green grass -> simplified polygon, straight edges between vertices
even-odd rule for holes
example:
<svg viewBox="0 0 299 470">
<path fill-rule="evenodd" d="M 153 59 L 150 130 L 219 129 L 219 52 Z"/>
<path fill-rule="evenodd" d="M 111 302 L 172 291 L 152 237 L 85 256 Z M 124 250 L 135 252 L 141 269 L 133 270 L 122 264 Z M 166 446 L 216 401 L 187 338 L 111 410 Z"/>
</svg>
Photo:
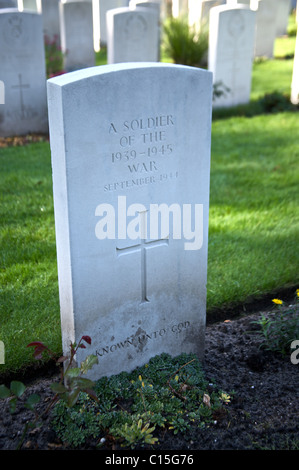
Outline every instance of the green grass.
<svg viewBox="0 0 299 470">
<path fill-rule="evenodd" d="M 299 172 L 298 163 L 299 151 L 296 135 L 299 130 L 299 122 L 297 113 L 284 113 L 271 116 L 265 115 L 250 119 L 244 118 L 233 118 L 223 121 L 214 121 L 212 131 L 212 149 L 209 256 L 208 295 L 208 307 L 219 306 L 243 300 L 250 296 L 257 296 L 278 286 L 299 281 L 298 275 L 299 259 L 296 248 L 299 232 L 298 203 L 298 182 Z"/>
<path fill-rule="evenodd" d="M 6 366 L 13 370 L 22 366 L 23 358 L 27 363 L 28 357 L 25 346 L 34 338 L 43 338 L 57 350 L 61 347 L 57 278 L 56 257 L 50 155 L 49 145 L 45 143 L 27 145 L 26 147 L 0 149 L 1 171 L 1 256 L 0 260 L 1 298 L 1 316 L 0 337 L 5 345 Z"/>
<path fill-rule="evenodd" d="M 278 91 L 281 93 L 286 93 L 290 96 L 293 67 L 293 59 L 285 60 L 273 60 L 268 60 L 258 63 L 254 63 L 252 73 L 252 79 L 251 100 L 255 100 L 267 93 Z"/>
<path fill-rule="evenodd" d="M 211 184 L 207 302 L 208 309 L 243 301 L 249 297 L 262 295 L 278 287 L 299 282 L 299 264 L 297 244 L 299 233 L 298 209 L 299 151 L 298 143 L 299 127 L 298 113 L 287 112 L 279 114 L 255 116 L 249 119 L 244 117 L 232 117 L 222 120 L 214 120 L 212 126 Z M 0 339 L 5 345 L 5 365 L 0 365 L 0 375 L 8 370 L 13 372 L 32 364 L 32 352 L 25 347 L 30 341 L 41 340 L 59 354 L 61 349 L 61 343 L 51 169 L 49 143 L 33 143 L 23 147 L 0 148 L 1 225 L 0 230 L 1 255 L 0 260 Z M 290 87 L 292 59 L 286 60 L 277 59 L 254 64 L 252 97 L 262 96 L 266 92 L 277 90 L 286 91 Z M 97 64 L 105 64 L 107 54 L 103 49 L 97 56 Z M 280 50 L 291 50 L 290 40 L 287 45 L 281 44 Z M 290 38 L 279 38 L 280 43 Z"/>
</svg>

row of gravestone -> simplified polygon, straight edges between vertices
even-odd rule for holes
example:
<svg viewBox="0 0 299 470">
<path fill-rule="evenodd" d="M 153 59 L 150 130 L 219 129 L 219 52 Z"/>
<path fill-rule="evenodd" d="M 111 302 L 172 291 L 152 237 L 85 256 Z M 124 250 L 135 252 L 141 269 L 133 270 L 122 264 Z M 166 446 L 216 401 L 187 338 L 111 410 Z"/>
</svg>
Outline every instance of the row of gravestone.
<svg viewBox="0 0 299 470">
<path fill-rule="evenodd" d="M 38 132 L 44 133 L 48 132 L 46 93 L 46 84 L 41 15 L 30 13 L 3 10 L 0 14 L 1 30 L 0 40 L 1 60 L 1 80 L 2 100 L 0 96 L 0 136 L 7 136 Z M 211 8 L 208 67 L 213 74 L 214 83 L 219 83 L 225 86 L 224 92 L 214 103 L 214 107 L 230 106 L 248 102 L 250 98 L 252 65 L 257 12 L 244 5 L 225 5 Z M 153 9 L 138 8 L 134 10 L 112 9 L 107 14 L 108 22 L 112 22 L 116 30 L 114 42 L 123 48 L 124 44 L 130 45 L 124 49 L 132 55 L 117 54 L 114 47 L 114 62 L 126 62 L 155 61 L 156 47 L 159 37 L 156 27 L 155 40 L 146 40 L 145 32 L 141 37 L 134 36 L 133 32 L 140 33 L 140 21 L 143 28 L 149 17 L 152 21 L 151 26 L 157 26 L 157 16 Z M 80 39 L 79 28 L 74 28 L 74 17 L 70 15 L 71 21 L 65 21 L 65 30 L 76 31 L 76 34 L 70 34 L 74 41 L 75 46 L 74 50 L 78 53 L 84 49 L 84 44 Z M 75 2 L 78 24 L 84 16 L 85 2 Z M 89 63 L 76 60 L 78 69 L 94 64 L 94 52 Z M 296 80 L 293 80 L 292 101 L 297 93 Z M 147 47 L 140 53 L 140 46 L 143 42 Z M 295 60 L 294 77 L 296 76 L 297 65 Z M 132 40 L 128 41 L 129 31 L 132 35 Z M 74 2 L 63 5 L 72 7 Z M 122 18 L 122 23 L 118 22 Z"/>
<path fill-rule="evenodd" d="M 174 356 L 183 353 L 194 353 L 203 358 L 205 330 L 211 134 L 212 94 L 213 77 L 210 71 L 177 65 L 154 63 L 130 63 L 87 68 L 48 80 L 48 102 L 58 273 L 63 350 L 67 355 L 71 342 L 78 342 L 83 334 L 92 338 L 91 348 L 78 350 L 76 359 L 79 364 L 91 353 L 97 355 L 98 363 L 88 375 L 93 379 L 130 370 L 149 361 L 151 357 L 164 352 Z M 1 34 L 6 40 L 7 59 L 11 56 L 12 48 L 18 45 L 25 59 L 23 64 L 26 70 L 26 52 L 20 44 L 35 44 L 35 28 L 25 29 L 23 21 L 16 23 L 15 14 L 10 12 Z M 9 82 L 11 88 L 19 93 L 21 104 L 21 115 L 25 120 L 30 118 L 30 110 L 25 101 L 25 92 L 32 92 L 32 100 L 36 91 L 31 81 L 25 82 L 21 71 Z M 231 25 L 233 36 L 236 27 Z M 39 15 L 32 15 L 35 22 Z"/>
<path fill-rule="evenodd" d="M 44 33 L 50 36 L 54 34 L 61 39 L 63 51 L 68 51 L 66 58 L 65 70 L 70 70 L 77 67 L 85 56 L 84 62 L 92 65 L 93 58 L 92 43 L 96 51 L 100 40 L 104 44 L 109 43 L 110 54 L 108 59 L 111 63 L 118 62 L 117 57 L 125 58 L 127 54 L 125 47 L 120 46 L 126 42 L 124 40 L 128 35 L 134 46 L 139 43 L 133 40 L 136 36 L 145 35 L 150 43 L 147 53 L 156 61 L 159 56 L 159 47 L 157 47 L 157 33 L 159 37 L 159 27 L 149 13 L 145 19 L 140 17 L 139 22 L 135 20 L 127 21 L 118 17 L 113 18 L 109 14 L 109 28 L 106 17 L 107 11 L 121 7 L 144 7 L 149 6 L 155 10 L 159 20 L 163 21 L 166 17 L 165 4 L 162 0 L 143 1 L 139 0 L 85 0 L 83 5 L 76 1 L 75 6 L 71 0 L 72 5 L 61 7 L 60 0 L 19 0 L 19 5 L 26 8 L 33 8 L 34 1 L 38 12 L 43 12 L 44 28 Z M 257 12 L 256 19 L 255 56 L 261 56 L 272 57 L 275 37 L 286 33 L 289 13 L 292 7 L 291 0 L 244 0 L 238 2 L 248 5 Z M 201 24 L 208 20 L 210 9 L 215 6 L 226 4 L 233 6 L 237 4 L 237 0 L 203 0 L 194 2 L 186 0 L 177 0 L 172 2 L 172 12 L 174 16 L 188 16 L 190 24 Z M 84 46 L 81 46 L 81 56 L 78 55 L 78 41 Z M 118 38 L 119 23 L 122 27 L 122 31 Z M 16 2 L 16 0 L 2 0 L 2 2 Z M 101 24 L 97 25 L 96 19 Z"/>
</svg>

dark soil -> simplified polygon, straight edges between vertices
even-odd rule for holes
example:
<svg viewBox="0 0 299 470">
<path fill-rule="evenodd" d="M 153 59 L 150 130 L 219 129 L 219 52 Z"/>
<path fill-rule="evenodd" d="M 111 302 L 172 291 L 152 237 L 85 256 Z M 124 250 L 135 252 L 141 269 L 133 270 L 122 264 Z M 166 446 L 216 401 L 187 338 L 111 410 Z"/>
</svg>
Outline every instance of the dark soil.
<svg viewBox="0 0 299 470">
<path fill-rule="evenodd" d="M 288 356 L 283 357 L 278 354 L 261 349 L 259 336 L 256 334 L 258 326 L 252 322 L 260 317 L 260 312 L 234 319 L 220 321 L 207 325 L 206 336 L 206 351 L 203 366 L 206 378 L 231 395 L 232 399 L 219 414 L 214 416 L 214 423 L 204 429 L 192 428 L 185 434 L 174 435 L 168 430 L 157 435 L 160 444 L 147 448 L 153 451 L 173 450 L 177 451 L 214 450 L 252 450 L 257 449 L 280 450 L 299 450 L 299 393 L 298 380 L 299 364 L 293 364 Z M 15 413 L 11 416 L 7 400 L 0 400 L 0 449 L 7 450 L 15 449 L 20 439 L 26 422 L 33 420 L 33 414 L 22 405 L 26 399 L 22 397 Z M 70 450 L 69 446 L 60 442 L 51 427 L 49 414 L 43 421 L 41 428 L 29 429 L 21 449 L 40 450 Z M 39 413 L 48 406 L 52 395 L 49 386 L 58 376 L 46 376 L 36 379 L 30 383 L 24 395 L 38 393 L 42 398 L 38 407 Z M 106 435 L 105 442 L 100 451 L 117 451 L 121 447 Z M 80 449 L 95 449 L 97 442 L 90 442 Z"/>
</svg>

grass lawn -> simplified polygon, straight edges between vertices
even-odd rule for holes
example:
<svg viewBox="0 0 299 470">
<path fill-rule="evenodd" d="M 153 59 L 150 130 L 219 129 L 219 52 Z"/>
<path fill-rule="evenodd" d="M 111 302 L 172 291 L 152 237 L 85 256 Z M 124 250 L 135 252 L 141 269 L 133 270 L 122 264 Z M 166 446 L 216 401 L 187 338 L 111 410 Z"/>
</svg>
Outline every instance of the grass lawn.
<svg viewBox="0 0 299 470">
<path fill-rule="evenodd" d="M 208 309 L 245 300 L 250 296 L 258 296 L 275 288 L 299 281 L 299 256 L 298 252 L 299 220 L 298 214 L 299 196 L 298 184 L 299 176 L 298 157 L 299 114 L 291 112 L 256 116 L 251 118 L 235 117 L 212 121 L 212 140 L 208 278 Z M 36 143 L 21 147 L 0 148 L 1 224 L 0 293 L 0 339 L 5 345 L 5 365 L 1 365 L 0 375 L 8 370 L 17 371 L 24 366 L 32 364 L 32 352 L 25 347 L 30 341 L 39 340 L 45 342 L 54 352 L 61 353 L 61 343 L 52 188 L 49 143 Z M 255 64 L 252 96 L 277 88 L 287 90 L 290 85 L 291 60 L 278 60 Z M 270 87 L 274 67 L 284 72 L 275 75 L 275 87 Z"/>
</svg>

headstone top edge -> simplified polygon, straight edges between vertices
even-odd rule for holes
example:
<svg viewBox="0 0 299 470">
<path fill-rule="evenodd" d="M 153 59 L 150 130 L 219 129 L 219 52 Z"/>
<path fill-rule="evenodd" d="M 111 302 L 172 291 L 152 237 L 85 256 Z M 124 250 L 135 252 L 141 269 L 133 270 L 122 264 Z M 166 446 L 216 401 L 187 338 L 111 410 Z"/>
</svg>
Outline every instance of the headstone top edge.
<svg viewBox="0 0 299 470">
<path fill-rule="evenodd" d="M 213 7 L 213 11 L 217 11 L 221 12 L 223 11 L 240 10 L 247 10 L 255 12 L 251 9 L 249 5 L 245 4 L 238 4 L 240 3 L 232 5 L 228 4 L 220 5 Z"/>
<path fill-rule="evenodd" d="M 108 10 L 107 11 L 106 13 L 110 15 L 114 14 L 125 13 L 135 13 L 140 11 L 152 14 L 152 10 L 147 8 L 148 7 L 141 6 L 137 6 L 138 4 L 135 6 L 127 6 L 112 8 Z"/>
<path fill-rule="evenodd" d="M 77 82 L 84 79 L 107 74 L 132 70 L 149 69 L 161 69 L 177 70 L 203 74 L 207 76 L 213 73 L 205 69 L 194 67 L 177 64 L 160 63 L 150 62 L 129 62 L 127 63 L 120 63 L 90 67 L 60 75 L 47 80 L 48 84 L 62 86 Z"/>
<path fill-rule="evenodd" d="M 17 13 L 21 15 L 28 15 L 41 16 L 41 13 L 33 11 L 26 10 L 22 11 L 21 11 L 17 8 L 1 8 L 0 10 L 0 14 L 6 14 Z"/>
</svg>

